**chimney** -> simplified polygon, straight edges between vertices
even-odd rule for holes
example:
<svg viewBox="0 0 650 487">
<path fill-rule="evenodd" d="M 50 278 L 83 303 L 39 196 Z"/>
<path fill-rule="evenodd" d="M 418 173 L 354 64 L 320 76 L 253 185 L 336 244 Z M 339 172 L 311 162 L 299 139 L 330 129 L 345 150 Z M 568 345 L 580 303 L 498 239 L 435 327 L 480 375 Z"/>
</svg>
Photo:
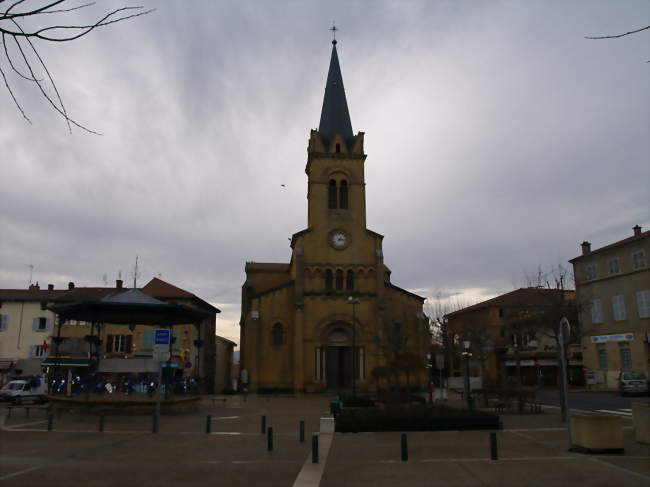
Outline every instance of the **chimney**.
<svg viewBox="0 0 650 487">
<path fill-rule="evenodd" d="M 117 279 L 116 282 L 116 289 L 123 289 L 123 280 L 119 279 Z"/>
<path fill-rule="evenodd" d="M 637 236 L 641 234 L 642 227 L 638 225 L 637 225 L 633 227 L 634 235 L 635 236 Z"/>
<path fill-rule="evenodd" d="M 590 253 L 591 251 L 591 246 L 590 242 L 586 241 L 584 241 L 581 245 L 582 251 L 582 255 L 586 255 Z"/>
<path fill-rule="evenodd" d="M 54 285 L 52 284 L 48 284 L 48 291 L 50 291 L 54 290 Z"/>
<path fill-rule="evenodd" d="M 71 290 L 75 288 L 74 282 L 69 282 L 68 285 L 68 289 Z"/>
<path fill-rule="evenodd" d="M 40 288 L 39 283 L 38 285 L 38 281 L 36 284 L 30 284 L 29 289 L 30 290 L 39 290 Z"/>
</svg>

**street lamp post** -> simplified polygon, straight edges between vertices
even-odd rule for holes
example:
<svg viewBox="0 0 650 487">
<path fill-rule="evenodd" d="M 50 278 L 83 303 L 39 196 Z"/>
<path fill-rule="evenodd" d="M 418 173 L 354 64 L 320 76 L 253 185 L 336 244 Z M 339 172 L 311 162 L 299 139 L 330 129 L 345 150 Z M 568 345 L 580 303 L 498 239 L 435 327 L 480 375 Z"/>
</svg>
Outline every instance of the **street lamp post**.
<svg viewBox="0 0 650 487">
<path fill-rule="evenodd" d="M 360 304 L 360 300 L 349 295 L 348 300 L 348 304 L 352 304 L 352 396 L 355 397 L 356 395 L 356 358 L 357 360 L 356 353 L 356 305 Z"/>
<path fill-rule="evenodd" d="M 463 341 L 463 350 L 462 354 L 464 359 L 464 392 L 467 404 L 468 409 L 473 409 L 473 406 L 470 395 L 471 392 L 469 371 L 469 361 L 472 355 L 470 351 L 470 341 L 465 340 L 467 341 Z"/>
</svg>

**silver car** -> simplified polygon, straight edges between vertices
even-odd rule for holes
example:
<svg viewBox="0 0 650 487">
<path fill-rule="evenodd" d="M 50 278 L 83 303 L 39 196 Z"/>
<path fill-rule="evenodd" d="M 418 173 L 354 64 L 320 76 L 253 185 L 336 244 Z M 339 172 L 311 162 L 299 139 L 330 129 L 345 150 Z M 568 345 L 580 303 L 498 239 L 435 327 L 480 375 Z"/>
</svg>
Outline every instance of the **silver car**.
<svg viewBox="0 0 650 487">
<path fill-rule="evenodd" d="M 649 391 L 647 374 L 644 372 L 631 371 L 627 372 L 621 372 L 619 375 L 619 391 L 621 395 L 632 394 L 645 394 Z"/>
</svg>

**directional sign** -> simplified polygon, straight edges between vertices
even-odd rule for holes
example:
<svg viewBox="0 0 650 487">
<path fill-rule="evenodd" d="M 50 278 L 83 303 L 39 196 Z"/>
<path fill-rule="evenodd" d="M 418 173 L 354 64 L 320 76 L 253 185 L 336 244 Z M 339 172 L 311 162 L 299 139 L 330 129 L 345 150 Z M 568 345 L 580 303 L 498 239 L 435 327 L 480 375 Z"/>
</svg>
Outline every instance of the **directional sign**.
<svg viewBox="0 0 650 487">
<path fill-rule="evenodd" d="M 154 332 L 154 351 L 164 351 L 169 350 L 170 338 L 170 329 L 156 329 Z"/>
</svg>

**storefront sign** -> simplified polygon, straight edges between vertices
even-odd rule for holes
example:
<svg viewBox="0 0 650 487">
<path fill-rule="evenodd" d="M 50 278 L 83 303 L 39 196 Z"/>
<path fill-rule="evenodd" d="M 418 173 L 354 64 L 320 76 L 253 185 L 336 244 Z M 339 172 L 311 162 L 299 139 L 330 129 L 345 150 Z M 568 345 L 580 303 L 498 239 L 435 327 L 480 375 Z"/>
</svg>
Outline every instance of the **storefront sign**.
<svg viewBox="0 0 650 487">
<path fill-rule="evenodd" d="M 591 343 L 615 342 L 626 341 L 634 341 L 634 333 L 624 333 L 622 334 L 618 334 L 595 336 L 591 336 Z"/>
</svg>

